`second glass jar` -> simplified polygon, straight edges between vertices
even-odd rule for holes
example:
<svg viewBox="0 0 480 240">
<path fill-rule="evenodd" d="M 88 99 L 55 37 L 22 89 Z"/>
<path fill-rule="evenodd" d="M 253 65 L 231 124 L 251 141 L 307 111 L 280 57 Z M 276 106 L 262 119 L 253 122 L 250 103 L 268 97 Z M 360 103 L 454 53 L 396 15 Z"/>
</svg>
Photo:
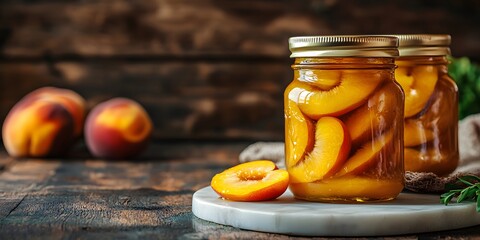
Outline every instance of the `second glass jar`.
<svg viewBox="0 0 480 240">
<path fill-rule="evenodd" d="M 450 40 L 450 35 L 412 34 L 414 35 L 395 35 L 399 40 L 399 53 L 400 57 L 396 59 L 397 68 L 395 72 L 395 77 L 402 87 L 405 93 L 405 121 L 404 125 L 405 167 L 406 171 L 421 172 L 432 172 L 438 175 L 447 175 L 455 170 L 459 162 L 458 139 L 458 90 L 456 84 L 449 76 L 447 67 L 448 63 L 447 56 L 450 52 L 449 48 Z"/>
<path fill-rule="evenodd" d="M 334 202 L 357 202 L 384 201 L 394 199 L 404 187 L 403 139 L 403 106 L 404 96 L 400 86 L 394 80 L 394 58 L 398 53 L 397 49 L 398 39 L 393 37 L 348 36 L 314 36 L 312 37 L 294 37 L 289 40 L 291 55 L 296 60 L 292 66 L 294 73 L 293 81 L 287 87 L 284 94 L 285 124 L 286 166 L 290 176 L 290 189 L 297 198 L 311 201 Z"/>
</svg>

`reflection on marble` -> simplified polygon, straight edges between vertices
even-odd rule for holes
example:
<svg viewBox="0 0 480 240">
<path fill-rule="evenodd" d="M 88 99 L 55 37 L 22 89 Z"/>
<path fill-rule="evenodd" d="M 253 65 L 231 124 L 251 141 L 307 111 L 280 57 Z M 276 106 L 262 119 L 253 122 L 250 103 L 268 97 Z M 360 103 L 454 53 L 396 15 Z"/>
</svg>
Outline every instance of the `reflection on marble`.
<svg viewBox="0 0 480 240">
<path fill-rule="evenodd" d="M 288 190 L 279 198 L 273 201 L 263 202 L 234 202 L 221 199 L 209 186 L 198 191 L 193 195 L 192 204 L 192 211 L 199 218 L 217 223 L 250 230 L 296 235 L 313 236 L 379 236 L 438 231 L 472 226 L 480 224 L 480 213 L 475 212 L 475 203 L 451 204 L 447 206 L 440 204 L 439 195 L 431 195 L 407 193 L 401 193 L 396 200 L 382 203 L 346 204 L 331 204 L 302 201 L 294 199 L 292 193 Z"/>
</svg>

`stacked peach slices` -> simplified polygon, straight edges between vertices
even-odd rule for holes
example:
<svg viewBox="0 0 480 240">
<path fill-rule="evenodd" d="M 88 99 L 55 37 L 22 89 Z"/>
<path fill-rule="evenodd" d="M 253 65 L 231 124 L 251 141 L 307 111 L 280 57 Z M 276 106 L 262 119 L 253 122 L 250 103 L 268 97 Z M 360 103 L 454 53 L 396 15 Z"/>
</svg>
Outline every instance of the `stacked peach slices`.
<svg viewBox="0 0 480 240">
<path fill-rule="evenodd" d="M 343 198 L 350 199 L 392 199 L 403 189 L 403 162 L 401 145 L 392 139 L 402 139 L 401 132 L 394 130 L 402 127 L 403 97 L 398 85 L 392 82 L 390 72 L 374 69 L 364 70 L 299 70 L 301 75 L 315 76 L 315 81 L 309 82 L 294 80 L 285 91 L 286 164 L 290 177 L 290 188 L 297 198 L 312 200 Z M 303 75 L 302 71 L 310 72 Z"/>
<path fill-rule="evenodd" d="M 400 63 L 395 72 L 395 78 L 402 87 L 405 93 L 405 117 L 404 134 L 405 138 L 404 142 L 405 150 L 405 170 L 409 171 L 424 172 L 433 172 L 439 175 L 447 174 L 453 171 L 456 167 L 458 161 L 452 160 L 450 158 L 458 158 L 455 154 L 455 144 L 451 139 L 456 139 L 456 132 L 449 126 L 454 126 L 457 121 L 456 115 L 447 113 L 457 111 L 456 100 L 456 87 L 454 82 L 445 75 L 439 76 L 440 70 L 438 66 L 428 65 L 423 65 L 413 66 Z M 443 152 L 439 149 L 439 145 L 443 148 Z"/>
<path fill-rule="evenodd" d="M 329 198 L 354 198 L 386 200 L 395 198 L 403 188 L 403 177 L 404 173 L 401 142 L 393 139 L 402 139 L 401 131 L 395 129 L 402 129 L 403 95 L 398 84 L 391 80 L 392 72 L 377 69 L 347 70 L 312 70 L 308 75 L 315 75 L 317 81 L 309 82 L 294 80 L 285 90 L 285 159 L 288 175 L 280 170 L 275 170 L 274 164 L 263 161 L 240 165 L 215 176 L 212 181 L 212 188 L 225 199 L 245 201 L 250 200 L 265 200 L 281 194 L 279 189 L 286 189 L 288 184 L 296 198 L 318 201 Z"/>
</svg>

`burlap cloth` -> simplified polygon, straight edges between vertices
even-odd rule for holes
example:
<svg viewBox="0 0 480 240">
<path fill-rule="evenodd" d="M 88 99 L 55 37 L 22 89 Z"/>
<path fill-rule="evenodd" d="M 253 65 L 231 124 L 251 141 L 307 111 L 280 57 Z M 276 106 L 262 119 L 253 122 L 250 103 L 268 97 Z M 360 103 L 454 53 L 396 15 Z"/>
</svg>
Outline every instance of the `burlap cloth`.
<svg viewBox="0 0 480 240">
<path fill-rule="evenodd" d="M 441 177 L 433 173 L 417 173 L 407 171 L 405 175 L 406 184 L 405 188 L 411 191 L 429 193 L 437 193 L 445 191 L 445 184 L 456 182 L 457 177 L 471 174 L 480 176 L 480 114 L 476 114 L 468 117 L 459 122 L 459 148 L 460 160 L 459 165 L 453 173 L 447 176 Z M 239 158 L 240 162 L 252 161 L 260 159 L 267 159 L 276 162 L 279 168 L 284 168 L 284 142 L 258 142 L 249 146 L 240 153 Z"/>
</svg>

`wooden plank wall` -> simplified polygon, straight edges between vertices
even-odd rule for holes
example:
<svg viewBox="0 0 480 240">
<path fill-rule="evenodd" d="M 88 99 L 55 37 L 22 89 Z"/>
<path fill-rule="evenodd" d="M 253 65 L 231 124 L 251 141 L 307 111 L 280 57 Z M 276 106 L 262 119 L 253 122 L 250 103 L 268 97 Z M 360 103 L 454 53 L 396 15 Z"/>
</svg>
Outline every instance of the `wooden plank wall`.
<svg viewBox="0 0 480 240">
<path fill-rule="evenodd" d="M 297 1 L 261 0 L 81 0 L 64 1 L 52 0 L 3 0 L 0 4 L 0 119 L 3 120 L 8 111 L 23 95 L 38 87 L 49 85 L 73 89 L 85 97 L 90 108 L 99 102 L 117 96 L 133 98 L 143 104 L 154 120 L 155 128 L 154 137 L 159 140 L 176 139 L 216 139 L 281 140 L 283 136 L 283 114 L 282 93 L 291 78 L 289 52 L 287 46 L 288 37 L 298 35 L 335 34 L 428 33 L 450 33 L 453 37 L 452 50 L 455 56 L 467 56 L 480 60 L 480 0 L 376 1 L 301 0 Z"/>
</svg>

